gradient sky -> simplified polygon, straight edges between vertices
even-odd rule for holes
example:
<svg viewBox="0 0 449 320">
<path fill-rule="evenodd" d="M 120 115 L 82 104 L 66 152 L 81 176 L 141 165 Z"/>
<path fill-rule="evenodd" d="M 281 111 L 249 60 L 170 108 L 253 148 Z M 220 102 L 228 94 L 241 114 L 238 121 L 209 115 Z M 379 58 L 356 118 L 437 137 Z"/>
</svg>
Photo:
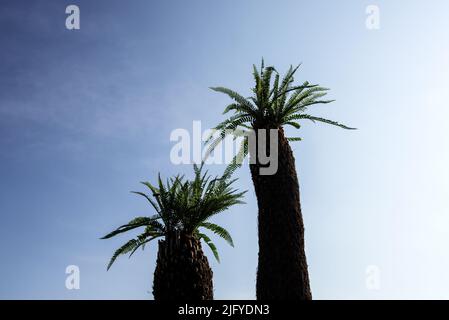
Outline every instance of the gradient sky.
<svg viewBox="0 0 449 320">
<path fill-rule="evenodd" d="M 114 250 L 129 237 L 98 241 L 98 237 L 134 217 L 153 213 L 144 201 L 128 191 L 142 189 L 138 182 L 144 180 L 154 181 L 160 171 L 165 177 L 178 172 L 191 173 L 191 166 L 170 164 L 170 132 L 177 128 L 191 129 L 193 120 L 201 120 L 205 129 L 219 122 L 228 98 L 208 90 L 208 86 L 224 85 L 248 95 L 252 84 L 251 66 L 262 58 L 284 72 L 290 64 L 304 63 L 296 78 L 330 87 L 334 103 L 315 107 L 310 112 L 357 127 L 359 131 L 347 131 L 322 124 L 305 123 L 299 134 L 305 140 L 294 144 L 306 231 L 306 243 L 313 296 L 318 299 L 449 298 L 449 151 L 447 127 L 449 92 L 449 3 L 445 0 L 376 1 L 265 1 L 257 0 L 125 1 L 1 0 L 0 5 L 0 231 L 0 299 L 150 299 L 157 247 L 154 243 L 130 258 L 120 258 L 108 273 L 105 266 Z M 215 220 L 230 229 L 237 247 L 233 248 L 217 238 L 222 260 L 218 265 L 206 247 L 213 270 L 216 298 L 254 299 L 257 261 L 257 206 L 247 166 L 238 171 L 240 188 L 248 189 L 247 204 L 233 208 Z M 76 3 L 81 8 L 81 30 L 65 30 L 65 6 Z M 81 290 L 65 289 L 65 267 L 78 264 L 81 272 Z M 380 6 L 380 30 L 367 30 L 365 7 L 371 4 Z M 372 264 L 380 269 L 380 289 L 371 291 L 366 285 L 366 268 Z"/>
</svg>

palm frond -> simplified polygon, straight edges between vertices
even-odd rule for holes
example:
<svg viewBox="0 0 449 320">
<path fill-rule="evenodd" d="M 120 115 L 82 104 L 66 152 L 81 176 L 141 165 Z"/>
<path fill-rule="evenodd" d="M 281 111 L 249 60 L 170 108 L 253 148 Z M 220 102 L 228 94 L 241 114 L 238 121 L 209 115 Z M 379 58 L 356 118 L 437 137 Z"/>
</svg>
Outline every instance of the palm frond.
<svg viewBox="0 0 449 320">
<path fill-rule="evenodd" d="M 233 135 L 235 140 L 235 133 L 231 131 L 238 128 L 255 129 L 266 128 L 267 125 L 271 128 L 279 128 L 285 125 L 291 125 L 296 129 L 300 129 L 300 123 L 295 120 L 306 119 L 313 121 L 322 122 L 340 127 L 346 129 L 355 129 L 350 127 L 328 119 L 312 116 L 304 113 L 308 107 L 319 104 L 327 104 L 335 101 L 331 99 L 324 99 L 330 89 L 305 81 L 300 85 L 294 85 L 295 75 L 301 64 L 294 67 L 291 65 L 288 70 L 282 78 L 273 66 L 266 66 L 262 58 L 260 70 L 253 64 L 253 75 L 255 84 L 251 91 L 255 94 L 252 97 L 246 98 L 242 95 L 232 90 L 221 87 L 212 88 L 213 90 L 226 94 L 236 102 L 231 104 L 225 108 L 224 113 L 234 110 L 235 114 L 216 126 L 216 129 L 220 130 L 220 136 L 214 140 L 207 140 L 206 144 L 210 143 L 208 150 L 209 155 L 226 136 Z M 227 169 L 228 172 L 232 172 L 239 166 L 233 163 Z M 291 141 L 300 141 L 296 139 Z"/>
<path fill-rule="evenodd" d="M 151 217 L 139 217 L 135 218 L 126 224 L 121 226 L 115 230 L 109 233 L 101 238 L 99 239 L 108 239 L 122 233 L 141 227 L 150 225 L 153 221 L 155 221 L 161 217 L 159 215 L 155 215 Z"/>
<path fill-rule="evenodd" d="M 130 240 L 118 249 L 115 251 L 112 257 L 109 262 L 108 267 L 107 265 L 107 270 L 109 270 L 112 265 L 119 256 L 128 253 L 134 249 L 138 243 L 138 241 L 134 239 L 132 239 Z"/>
<path fill-rule="evenodd" d="M 200 239 L 204 240 L 204 242 L 208 245 L 217 261 L 218 262 L 220 262 L 220 259 L 217 248 L 208 236 L 202 233 L 198 233 L 199 240 Z"/>
<path fill-rule="evenodd" d="M 256 110 L 254 106 L 245 98 L 236 92 L 230 89 L 223 87 L 210 87 L 210 89 L 219 92 L 223 93 L 227 95 L 238 103 L 240 107 L 250 114 L 255 114 Z"/>
<path fill-rule="evenodd" d="M 146 198 L 154 208 L 158 210 L 158 214 L 148 217 L 138 217 L 119 227 L 102 238 L 107 239 L 119 234 L 133 230 L 140 227 L 145 227 L 145 231 L 136 238 L 130 240 L 114 252 L 107 268 L 110 268 L 118 256 L 129 253 L 131 257 L 138 248 L 144 248 L 145 244 L 159 237 L 164 237 L 174 231 L 179 231 L 193 235 L 197 235 L 203 239 L 213 252 L 215 257 L 219 260 L 217 249 L 207 235 L 200 235 L 198 231 L 200 227 L 209 229 L 232 245 L 233 241 L 228 231 L 217 225 L 207 221 L 211 217 L 226 210 L 233 205 L 240 204 L 245 192 L 240 192 L 232 187 L 236 179 L 231 179 L 231 174 L 225 171 L 221 177 L 212 178 L 204 168 L 204 161 L 200 165 L 194 164 L 193 169 L 194 173 L 192 179 L 186 179 L 180 174 L 165 180 L 158 174 L 157 187 L 145 181 L 143 184 L 150 189 L 156 202 L 149 196 L 141 192 L 134 192 Z"/>
<path fill-rule="evenodd" d="M 239 150 L 237 154 L 233 159 L 230 164 L 226 167 L 224 175 L 232 175 L 236 169 L 237 169 L 242 166 L 244 160 L 247 156 L 249 152 L 248 145 L 248 138 L 244 137 L 241 143 Z"/>
<path fill-rule="evenodd" d="M 215 234 L 219 236 L 229 243 L 233 248 L 234 246 L 233 239 L 227 230 L 220 226 L 212 223 L 206 222 L 204 222 L 200 224 L 200 228 L 201 227 L 205 228 L 211 231 Z"/>
<path fill-rule="evenodd" d="M 159 213 L 161 209 L 158 204 L 149 197 L 149 196 L 142 192 L 132 191 L 130 192 L 132 193 L 143 196 L 143 197 L 147 199 L 147 200 L 152 206 L 156 211 L 157 212 Z M 143 182 L 141 183 L 145 184 L 147 183 Z"/>
<path fill-rule="evenodd" d="M 345 125 L 339 123 L 335 121 L 329 120 L 324 118 L 316 117 L 305 114 L 299 114 L 297 119 L 307 119 L 312 121 L 313 122 L 317 121 L 329 124 L 340 127 L 344 129 L 353 130 L 357 129 L 355 128 L 349 127 Z"/>
</svg>

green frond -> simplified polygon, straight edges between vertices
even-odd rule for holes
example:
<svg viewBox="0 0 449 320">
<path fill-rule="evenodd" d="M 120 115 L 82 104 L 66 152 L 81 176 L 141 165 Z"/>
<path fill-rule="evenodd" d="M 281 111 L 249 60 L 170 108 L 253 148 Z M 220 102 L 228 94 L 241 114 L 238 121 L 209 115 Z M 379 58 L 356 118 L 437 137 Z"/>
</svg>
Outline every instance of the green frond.
<svg viewBox="0 0 449 320">
<path fill-rule="evenodd" d="M 122 233 L 141 227 L 150 225 L 152 222 L 160 218 L 158 215 L 154 215 L 156 216 L 148 217 L 138 217 L 132 220 L 128 223 L 124 225 L 121 226 L 115 230 L 109 233 L 100 239 L 108 239 Z"/>
<path fill-rule="evenodd" d="M 148 238 L 146 236 L 141 238 L 142 239 L 137 239 L 138 242 L 132 250 L 129 255 L 129 258 L 140 248 L 144 249 L 145 245 L 150 242 L 162 236 L 161 234 L 156 234 Z"/>
<path fill-rule="evenodd" d="M 214 90 L 214 91 L 223 93 L 227 95 L 238 103 L 242 109 L 251 114 L 255 114 L 257 112 L 256 111 L 253 105 L 245 98 L 236 92 L 230 89 L 222 87 L 211 87 L 210 89 Z"/>
<path fill-rule="evenodd" d="M 119 256 L 125 254 L 129 253 L 131 251 L 138 245 L 138 241 L 134 239 L 132 239 L 130 240 L 118 249 L 115 251 L 107 267 L 107 270 L 109 270 L 112 265 Z"/>
<path fill-rule="evenodd" d="M 229 126 L 231 126 L 234 122 L 235 121 L 249 115 L 245 113 L 240 113 L 235 115 L 234 115 L 223 121 L 213 128 L 207 137 L 204 144 L 208 144 L 213 139 L 216 132 L 220 130 L 220 135 L 224 135 Z"/>
<path fill-rule="evenodd" d="M 209 247 L 213 253 L 215 258 L 216 258 L 217 262 L 220 262 L 220 260 L 217 248 L 208 236 L 202 233 L 198 233 L 199 238 L 203 240 Z"/>
<path fill-rule="evenodd" d="M 143 182 L 140 183 L 144 185 L 152 192 L 153 196 L 159 194 L 159 189 L 152 185 L 151 183 L 143 181 Z M 143 197 L 144 195 L 148 200 L 148 198 L 144 193 Z M 139 194 L 141 193 L 136 193 Z"/>
<path fill-rule="evenodd" d="M 307 119 L 312 121 L 313 122 L 317 121 L 329 124 L 340 127 L 344 129 L 353 130 L 357 129 L 356 128 L 352 128 L 334 121 L 323 118 L 311 116 L 306 114 L 300 114 L 299 116 L 298 114 L 298 119 Z"/>
<path fill-rule="evenodd" d="M 132 193 L 143 196 L 143 197 L 147 199 L 147 200 L 156 211 L 157 212 L 159 213 L 161 209 L 160 208 L 158 204 L 149 197 L 149 196 L 142 192 L 132 191 L 130 192 Z M 143 184 L 145 184 L 144 182 Z"/>
<path fill-rule="evenodd" d="M 271 67 L 266 67 L 264 71 L 263 77 L 262 90 L 263 94 L 264 94 L 263 98 L 267 103 L 269 96 L 270 92 L 270 88 L 271 80 L 273 72 L 275 72 L 276 71 L 274 67 L 270 66 Z"/>
<path fill-rule="evenodd" d="M 233 174 L 235 170 L 242 166 L 242 164 L 244 160 L 247 156 L 249 152 L 248 147 L 248 139 L 246 136 L 242 141 L 239 150 L 237 154 L 230 163 L 225 170 L 225 174 L 229 175 Z"/>
<path fill-rule="evenodd" d="M 227 230 L 220 226 L 212 223 L 206 222 L 204 222 L 200 224 L 200 227 L 203 227 L 211 231 L 215 234 L 222 238 L 226 241 L 233 247 L 234 247 L 234 244 L 231 236 Z"/>
<path fill-rule="evenodd" d="M 300 129 L 300 125 L 296 122 L 292 121 L 288 121 L 284 123 L 286 124 L 284 125 L 290 125 L 297 129 Z"/>
<path fill-rule="evenodd" d="M 243 112 L 246 110 L 239 105 L 241 104 L 234 103 L 229 105 L 224 109 L 224 110 L 222 114 L 225 114 L 232 110 L 241 111 L 239 112 Z"/>
<path fill-rule="evenodd" d="M 141 247 L 143 248 L 145 244 L 164 235 L 162 232 L 155 231 L 149 226 L 145 231 L 145 232 L 139 235 L 136 239 L 132 239 L 125 243 L 125 244 L 115 251 L 107 267 L 108 271 L 112 265 L 115 261 L 120 255 L 124 255 L 130 253 L 129 256 L 130 258 L 134 254 L 137 249 Z"/>
<path fill-rule="evenodd" d="M 257 91 L 261 83 L 259 71 L 258 72 L 257 68 L 253 63 L 253 75 L 255 82 L 255 87 Z"/>
<path fill-rule="evenodd" d="M 243 115 L 238 118 L 229 118 L 216 127 L 222 129 L 231 129 L 239 127 L 250 129 L 259 129 L 254 126 L 270 126 L 276 128 L 286 125 L 290 125 L 299 130 L 301 124 L 294 120 L 304 119 L 308 119 L 312 121 L 320 121 L 347 129 L 353 129 L 340 123 L 322 118 L 309 116 L 304 114 L 308 107 L 319 104 L 327 104 L 335 101 L 324 99 L 329 89 L 309 82 L 305 81 L 300 85 L 294 85 L 295 75 L 301 64 L 293 68 L 292 64 L 282 78 L 273 66 L 266 67 L 263 61 L 260 70 L 253 64 L 253 73 L 255 85 L 252 89 L 253 97 L 245 98 L 231 90 L 220 87 L 212 89 L 225 93 L 238 103 L 229 105 L 224 112 L 234 110 L 236 115 Z M 274 81 L 272 81 L 273 74 L 275 74 Z"/>
</svg>

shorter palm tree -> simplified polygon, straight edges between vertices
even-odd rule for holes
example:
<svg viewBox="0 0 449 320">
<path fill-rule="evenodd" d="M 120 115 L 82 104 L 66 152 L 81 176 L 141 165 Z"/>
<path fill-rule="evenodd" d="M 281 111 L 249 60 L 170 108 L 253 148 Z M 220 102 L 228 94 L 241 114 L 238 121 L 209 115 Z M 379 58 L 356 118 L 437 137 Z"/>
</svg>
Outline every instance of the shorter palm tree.
<svg viewBox="0 0 449 320">
<path fill-rule="evenodd" d="M 239 192 L 231 187 L 237 179 L 230 180 L 230 173 L 212 179 L 208 172 L 202 173 L 203 166 L 194 165 L 194 180 L 189 180 L 179 175 L 169 179 L 164 183 L 159 174 L 158 185 L 154 186 L 147 182 L 142 182 L 151 192 L 151 196 L 141 192 L 133 192 L 144 197 L 156 212 L 152 217 L 138 217 L 123 225 L 102 238 L 107 239 L 138 228 L 144 228 L 143 232 L 135 238 L 130 240 L 115 251 L 108 265 L 108 271 L 118 256 L 126 254 L 133 255 L 137 249 L 144 248 L 146 244 L 155 239 L 162 238 L 158 243 L 159 247 L 153 283 L 153 294 L 155 300 L 208 300 L 213 299 L 213 291 L 212 272 L 207 259 L 202 250 L 201 239 L 207 244 L 219 262 L 219 256 L 216 247 L 209 237 L 203 233 L 201 229 L 207 229 L 225 240 L 233 247 L 233 241 L 228 231 L 222 227 L 210 222 L 210 218 L 236 204 L 243 203 L 241 200 L 245 192 Z"/>
</svg>

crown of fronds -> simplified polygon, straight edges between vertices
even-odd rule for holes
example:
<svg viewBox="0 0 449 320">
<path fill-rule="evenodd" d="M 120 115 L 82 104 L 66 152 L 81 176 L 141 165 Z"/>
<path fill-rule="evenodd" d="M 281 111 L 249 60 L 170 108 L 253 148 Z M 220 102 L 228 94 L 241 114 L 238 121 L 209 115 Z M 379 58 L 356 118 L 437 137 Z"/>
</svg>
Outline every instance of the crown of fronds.
<svg viewBox="0 0 449 320">
<path fill-rule="evenodd" d="M 273 129 L 289 126 L 299 129 L 301 120 L 308 120 L 314 122 L 321 122 L 347 129 L 355 129 L 331 120 L 310 115 L 304 112 L 311 106 L 319 104 L 327 104 L 335 101 L 324 99 L 329 89 L 316 85 L 311 85 L 307 80 L 301 85 L 294 85 L 294 76 L 300 66 L 295 67 L 291 66 L 287 72 L 282 78 L 273 66 L 265 66 L 262 58 L 260 71 L 253 64 L 253 76 L 256 84 L 252 89 L 253 95 L 247 98 L 230 89 L 222 87 L 211 87 L 212 90 L 226 94 L 234 101 L 225 108 L 223 114 L 233 112 L 233 114 L 214 128 L 219 134 L 215 138 L 211 135 L 205 143 L 209 145 L 208 156 L 216 146 L 230 134 L 235 138 L 243 137 L 241 148 L 227 172 L 231 172 L 242 163 L 248 152 L 248 140 L 245 134 L 246 130 L 269 128 Z M 300 137 L 288 137 L 288 141 L 301 141 Z"/>
<path fill-rule="evenodd" d="M 207 172 L 202 172 L 203 166 L 194 165 L 194 177 L 191 181 L 182 176 L 178 175 L 169 179 L 164 182 L 159 174 L 157 186 L 147 182 L 142 182 L 150 191 L 149 195 L 143 192 L 132 192 L 145 198 L 156 212 L 152 217 L 138 217 L 125 224 L 100 239 L 107 239 L 138 228 L 144 228 L 143 232 L 135 238 L 130 240 L 121 247 L 115 251 L 107 267 L 109 269 L 118 256 L 126 254 L 132 256 L 139 247 L 144 248 L 145 244 L 157 238 L 164 237 L 174 231 L 180 231 L 192 235 L 206 243 L 212 251 L 215 257 L 219 261 L 217 248 L 208 236 L 201 231 L 207 229 L 225 240 L 233 247 L 233 240 L 228 231 L 222 227 L 208 221 L 213 216 L 224 211 L 233 205 L 245 203 L 241 200 L 246 191 L 240 192 L 231 186 L 238 179 L 231 179 L 230 174 L 226 173 L 221 177 L 212 178 Z"/>
</svg>

